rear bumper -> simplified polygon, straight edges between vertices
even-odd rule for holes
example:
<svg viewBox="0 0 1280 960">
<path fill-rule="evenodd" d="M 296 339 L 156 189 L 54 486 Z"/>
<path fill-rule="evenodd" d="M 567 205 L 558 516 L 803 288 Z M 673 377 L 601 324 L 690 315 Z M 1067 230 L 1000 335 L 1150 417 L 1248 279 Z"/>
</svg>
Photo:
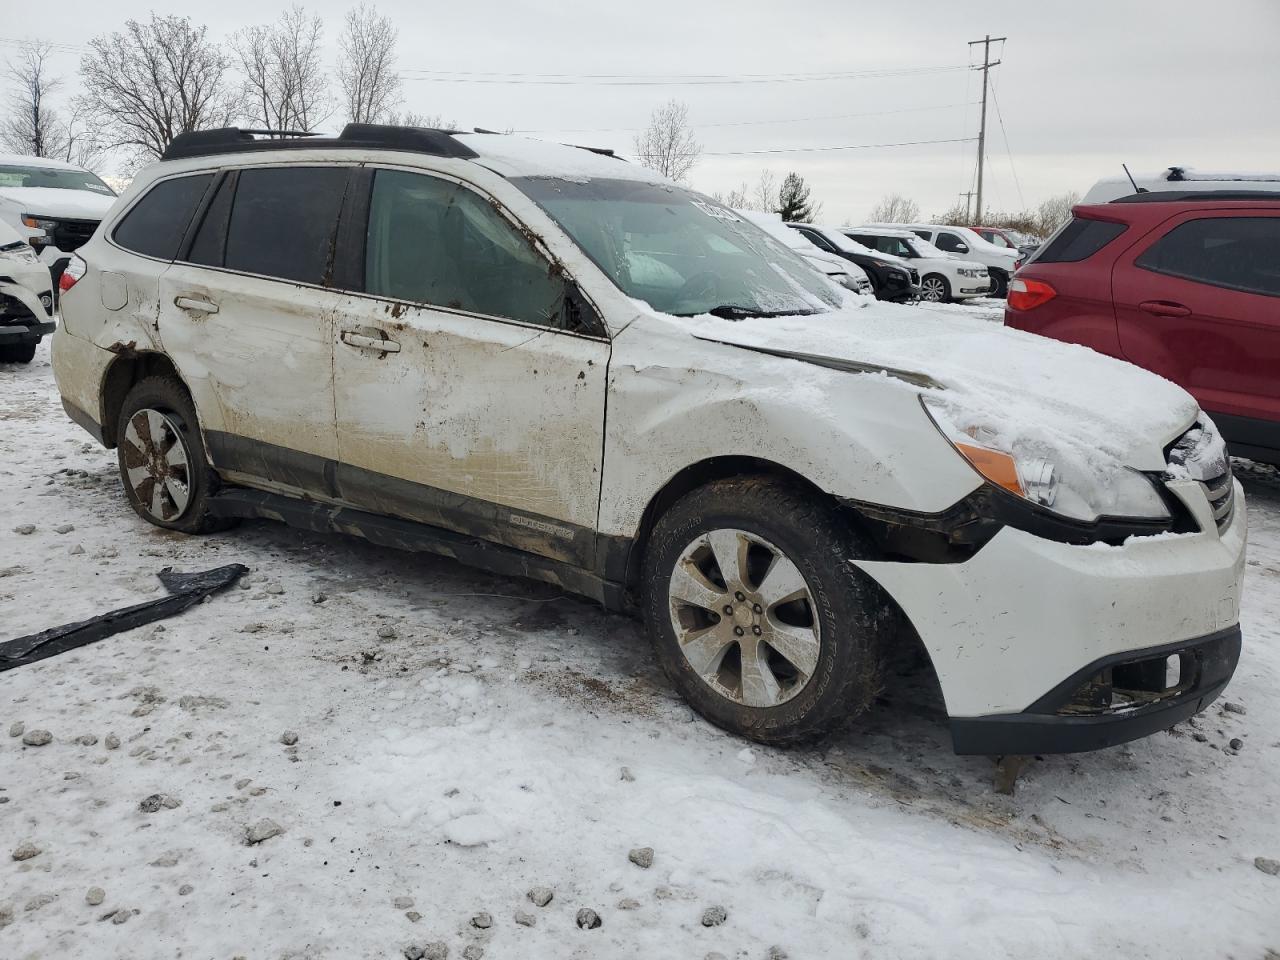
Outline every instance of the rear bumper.
<svg viewBox="0 0 1280 960">
<path fill-rule="evenodd" d="M 39 342 L 43 336 L 52 334 L 56 328 L 56 324 L 51 321 L 46 322 L 35 322 L 0 325 L 0 345 L 16 345 Z"/>
<path fill-rule="evenodd" d="M 950 719 L 955 753 L 999 756 L 1078 752 L 1098 749 L 1134 740 L 1168 728 L 1205 709 L 1222 693 L 1237 666 L 1241 649 L 1241 632 L 1238 625 L 1199 638 L 1100 658 L 1071 676 L 1022 713 Z M 1166 659 L 1177 656 L 1181 669 L 1178 685 L 1163 694 L 1156 690 L 1129 690 L 1122 707 L 1100 705 L 1092 710 L 1078 702 L 1082 689 L 1096 690 L 1103 685 L 1117 690 L 1117 671 L 1127 671 L 1128 683 L 1146 673 L 1162 677 Z"/>
</svg>

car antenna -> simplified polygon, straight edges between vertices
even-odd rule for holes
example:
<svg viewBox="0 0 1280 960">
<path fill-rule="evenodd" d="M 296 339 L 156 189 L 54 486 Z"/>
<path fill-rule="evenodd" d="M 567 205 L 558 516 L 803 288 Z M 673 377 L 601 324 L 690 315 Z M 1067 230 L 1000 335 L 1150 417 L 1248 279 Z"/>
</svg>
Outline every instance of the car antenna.
<svg viewBox="0 0 1280 960">
<path fill-rule="evenodd" d="M 1129 170 L 1126 164 L 1122 163 L 1122 167 L 1135 191 L 1135 193 L 1145 193 L 1150 191 L 1146 188 L 1139 187 Z"/>
</svg>

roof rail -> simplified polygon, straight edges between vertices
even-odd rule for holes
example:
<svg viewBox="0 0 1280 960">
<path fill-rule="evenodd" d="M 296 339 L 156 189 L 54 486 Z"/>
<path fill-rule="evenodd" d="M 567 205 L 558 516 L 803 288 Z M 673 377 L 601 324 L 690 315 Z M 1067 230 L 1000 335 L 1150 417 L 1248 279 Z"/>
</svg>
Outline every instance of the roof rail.
<svg viewBox="0 0 1280 960">
<path fill-rule="evenodd" d="M 1280 202 L 1280 190 L 1225 190 L 1150 190 L 1113 199 L 1108 203 L 1145 203 L 1219 201 L 1263 201 Z"/>
<path fill-rule="evenodd" d="M 325 137 L 294 131 L 266 131 L 229 127 L 195 131 L 178 135 L 167 147 L 160 160 L 170 160 L 220 154 L 303 148 L 348 149 L 386 149 L 468 159 L 478 156 L 475 152 L 452 137 L 453 131 L 387 125 L 348 123 L 337 138 Z"/>
</svg>

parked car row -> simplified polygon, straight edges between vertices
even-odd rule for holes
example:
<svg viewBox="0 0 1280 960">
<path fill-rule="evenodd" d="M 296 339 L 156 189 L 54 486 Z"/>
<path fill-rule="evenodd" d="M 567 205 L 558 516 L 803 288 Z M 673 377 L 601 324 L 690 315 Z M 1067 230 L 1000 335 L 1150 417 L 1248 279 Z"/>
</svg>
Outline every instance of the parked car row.
<svg viewBox="0 0 1280 960">
<path fill-rule="evenodd" d="M 1159 731 L 1206 707 L 1226 687 L 1238 660 L 1247 511 L 1215 426 L 1186 391 L 1129 363 L 949 312 L 883 307 L 831 284 L 803 251 L 708 198 L 608 155 L 511 136 L 350 124 L 340 137 L 263 139 L 233 128 L 182 135 L 129 188 L 61 275 L 63 321 L 53 336 L 53 369 L 67 414 L 117 455 L 127 501 L 147 523 L 197 535 L 255 516 L 445 555 L 496 571 L 542 579 L 644 619 L 657 663 L 700 715 L 737 734 L 775 745 L 814 740 L 874 706 L 889 659 L 905 645 L 918 646 L 935 668 L 958 753 L 1016 755 L 1091 749 Z M 884 299 L 910 298 L 923 279 L 913 264 L 940 258 L 897 228 L 849 229 L 869 241 L 899 240 L 916 255 L 903 261 L 827 227 L 793 225 L 819 248 L 863 267 Z M 1100 214 L 1049 242 L 1037 271 L 1078 260 L 1126 218 Z M 1254 267 L 1231 279 L 1233 292 L 1265 281 L 1266 238 L 1252 233 L 1235 240 Z M 1160 276 L 1190 282 L 1186 242 L 1150 254 Z M 1009 308 L 1032 316 L 1055 302 L 1027 276 Z M 1211 259 L 1222 239 L 1211 231 L 1187 241 Z"/>
</svg>

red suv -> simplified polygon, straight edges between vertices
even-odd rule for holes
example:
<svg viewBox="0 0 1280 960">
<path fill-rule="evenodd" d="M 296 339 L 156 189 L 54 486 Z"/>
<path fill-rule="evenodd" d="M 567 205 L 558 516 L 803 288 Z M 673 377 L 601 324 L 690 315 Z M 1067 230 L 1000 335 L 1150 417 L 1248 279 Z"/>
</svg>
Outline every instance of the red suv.
<svg viewBox="0 0 1280 960">
<path fill-rule="evenodd" d="M 1151 370 L 1186 388 L 1214 419 L 1235 455 L 1280 465 L 1280 193 L 1240 192 L 1160 192 L 1140 193 L 1103 204 L 1076 206 L 1072 218 L 1051 237 L 1012 279 L 1005 312 L 1005 325 L 1064 341 L 1078 343 Z"/>
</svg>

